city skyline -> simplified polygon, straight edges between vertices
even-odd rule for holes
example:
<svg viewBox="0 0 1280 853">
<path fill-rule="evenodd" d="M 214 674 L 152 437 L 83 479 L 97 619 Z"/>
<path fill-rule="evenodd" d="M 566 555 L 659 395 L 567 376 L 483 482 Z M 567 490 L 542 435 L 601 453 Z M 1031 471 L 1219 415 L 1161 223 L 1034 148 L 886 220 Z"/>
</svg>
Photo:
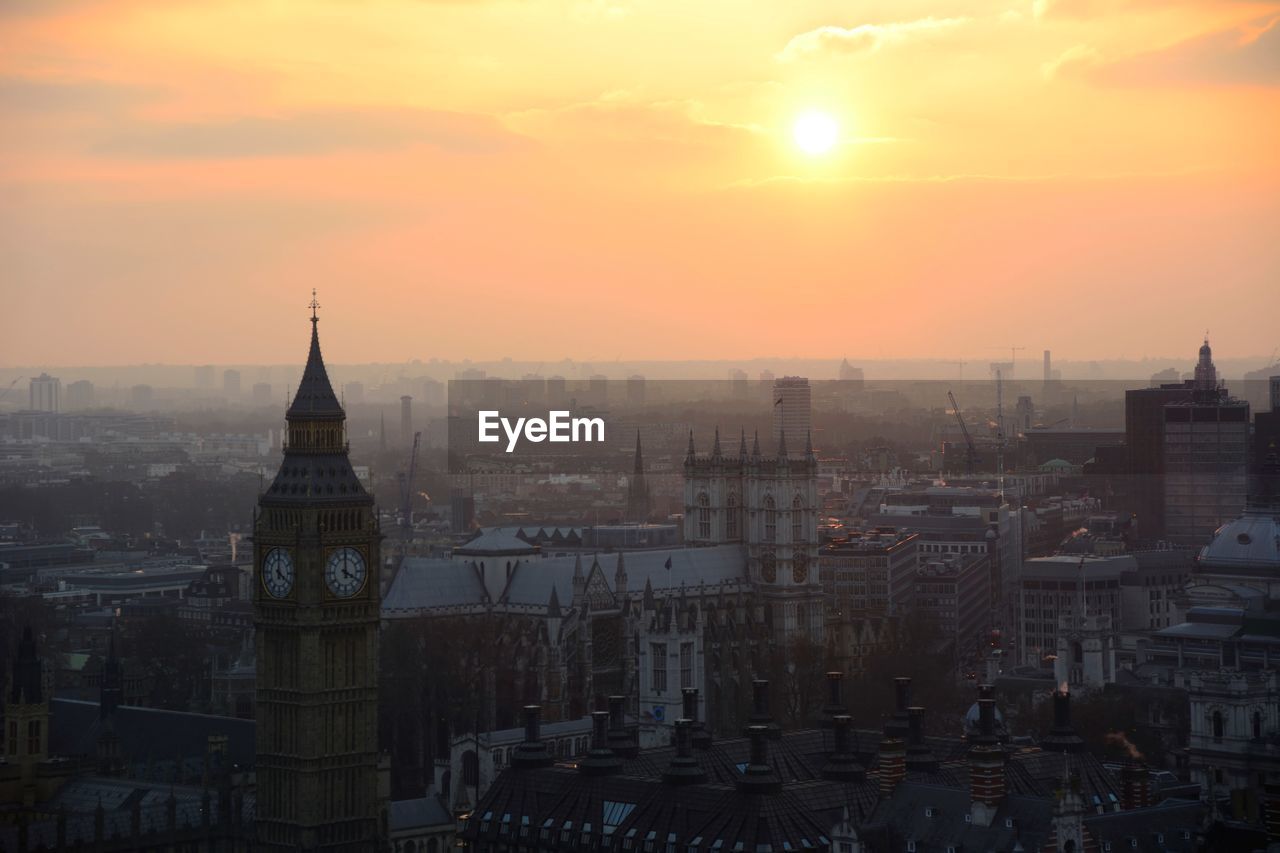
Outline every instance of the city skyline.
<svg viewBox="0 0 1280 853">
<path fill-rule="evenodd" d="M 562 4 L 369 2 L 355 16 L 332 4 L 121 3 L 105 7 L 65 0 L 10 3 L 0 15 L 0 94 L 7 132 L 0 143 L 0 249 L 9 260 L 6 364 L 287 363 L 296 344 L 289 326 L 313 285 L 349 332 L 334 360 L 400 362 L 416 357 L 489 358 L 496 344 L 519 359 L 831 357 L 938 357 L 1036 337 L 1061 360 L 1179 354 L 1210 325 L 1222 360 L 1272 352 L 1280 188 L 1276 3 L 979 2 L 869 4 L 855 9 L 808 3 L 748 13 L 715 4 L 584 2 Z M 572 327 L 572 342 L 547 330 Z"/>
</svg>

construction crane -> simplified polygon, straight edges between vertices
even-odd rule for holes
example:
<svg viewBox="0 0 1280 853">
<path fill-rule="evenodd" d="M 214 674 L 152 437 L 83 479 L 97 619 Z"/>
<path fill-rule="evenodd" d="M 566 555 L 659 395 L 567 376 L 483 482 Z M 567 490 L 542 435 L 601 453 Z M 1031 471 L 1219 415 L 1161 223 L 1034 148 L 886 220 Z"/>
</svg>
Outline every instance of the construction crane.
<svg viewBox="0 0 1280 853">
<path fill-rule="evenodd" d="M 978 458 L 976 448 L 967 428 L 954 394 L 949 389 L 948 397 L 961 431 L 966 447 L 965 459 L 966 475 L 974 475 Z"/>
<path fill-rule="evenodd" d="M 18 377 L 11 381 L 7 387 L 2 391 L 0 391 L 0 401 L 2 401 L 10 392 L 17 383 L 25 377 Z"/>
<path fill-rule="evenodd" d="M 400 525 L 407 530 L 412 527 L 412 510 L 413 482 L 415 474 L 421 437 L 421 432 L 417 431 L 414 435 L 407 474 L 401 475 L 402 499 Z"/>
</svg>

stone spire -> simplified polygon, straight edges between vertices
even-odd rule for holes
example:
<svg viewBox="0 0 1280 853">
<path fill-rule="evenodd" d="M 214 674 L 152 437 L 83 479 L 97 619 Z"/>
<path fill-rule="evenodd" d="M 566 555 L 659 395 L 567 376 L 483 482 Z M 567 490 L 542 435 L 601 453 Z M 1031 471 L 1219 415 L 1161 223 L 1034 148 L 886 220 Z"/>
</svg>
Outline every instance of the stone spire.
<svg viewBox="0 0 1280 853">
<path fill-rule="evenodd" d="M 300 383 L 286 415 L 286 419 L 318 419 L 343 418 L 345 414 L 332 388 L 322 356 L 318 335 L 318 304 L 313 291 L 311 324 L 312 330 L 309 355 Z"/>
</svg>

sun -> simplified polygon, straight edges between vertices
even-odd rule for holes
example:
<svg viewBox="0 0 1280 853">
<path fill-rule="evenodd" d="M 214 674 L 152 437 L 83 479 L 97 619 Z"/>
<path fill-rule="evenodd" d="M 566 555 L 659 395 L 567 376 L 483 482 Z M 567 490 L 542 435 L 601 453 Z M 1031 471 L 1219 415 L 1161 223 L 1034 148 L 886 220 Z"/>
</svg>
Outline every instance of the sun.
<svg viewBox="0 0 1280 853">
<path fill-rule="evenodd" d="M 826 153 L 836 144 L 839 134 L 838 124 L 832 116 L 824 112 L 810 111 L 799 116 L 793 126 L 793 138 L 800 149 L 811 157 Z"/>
</svg>

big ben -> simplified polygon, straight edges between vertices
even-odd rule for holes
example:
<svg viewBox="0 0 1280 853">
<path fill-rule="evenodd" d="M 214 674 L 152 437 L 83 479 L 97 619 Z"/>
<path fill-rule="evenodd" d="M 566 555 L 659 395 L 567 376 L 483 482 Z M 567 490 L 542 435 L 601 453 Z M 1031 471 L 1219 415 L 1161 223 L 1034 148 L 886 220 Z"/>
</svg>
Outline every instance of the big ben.
<svg viewBox="0 0 1280 853">
<path fill-rule="evenodd" d="M 383 817 L 378 795 L 377 702 L 380 531 L 373 500 L 357 478 L 348 458 L 344 411 L 333 391 L 319 348 L 317 305 L 313 297 L 310 350 L 304 372 L 288 411 L 282 463 L 274 480 L 259 498 L 254 535 L 255 567 L 254 602 L 257 662 L 256 763 L 257 776 L 256 835 L 259 850 L 367 851 L 378 849 Z"/>
</svg>

